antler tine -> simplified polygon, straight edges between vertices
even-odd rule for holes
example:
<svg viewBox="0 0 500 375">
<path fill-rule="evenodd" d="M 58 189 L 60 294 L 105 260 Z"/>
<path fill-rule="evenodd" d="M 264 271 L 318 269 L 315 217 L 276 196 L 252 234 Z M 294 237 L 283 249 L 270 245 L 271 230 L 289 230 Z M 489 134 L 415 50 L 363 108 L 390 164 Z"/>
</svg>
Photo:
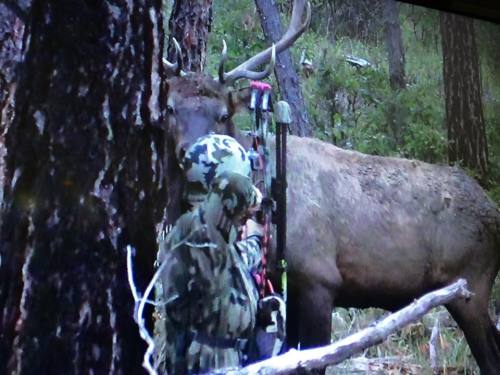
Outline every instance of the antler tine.
<svg viewBox="0 0 500 375">
<path fill-rule="evenodd" d="M 218 70 L 218 75 L 219 81 L 222 85 L 225 81 L 224 74 L 224 65 L 227 59 L 227 45 L 224 39 L 223 40 L 223 48 L 221 53 L 221 57 Z"/>
<path fill-rule="evenodd" d="M 291 46 L 306 29 L 308 27 L 311 17 L 311 7 L 309 1 L 307 1 L 306 17 L 303 23 L 301 21 L 304 14 L 304 9 L 306 6 L 306 0 L 294 0 L 293 10 L 290 24 L 287 30 L 280 40 L 276 43 L 275 50 L 276 55 Z M 268 75 L 272 70 L 266 69 L 262 72 L 257 72 L 251 71 L 268 60 L 272 54 L 273 47 L 269 47 L 246 61 L 234 69 L 229 72 L 224 74 L 224 81 L 227 83 L 233 83 L 239 78 L 261 79 L 267 76 L 258 73 L 268 72 Z"/>
<path fill-rule="evenodd" d="M 225 78 L 231 83 L 238 79 L 242 78 L 246 78 L 252 80 L 259 80 L 263 79 L 271 74 L 274 69 L 276 60 L 276 46 L 274 43 L 271 48 L 271 59 L 269 63 L 264 70 L 260 71 L 247 70 L 243 70 L 239 72 L 238 76 L 237 76 L 231 80 L 231 78 Z"/>
<path fill-rule="evenodd" d="M 182 53 L 181 48 L 178 42 L 174 36 L 172 39 L 176 50 L 176 54 L 177 62 L 176 61 L 177 66 L 177 70 L 175 71 L 175 75 L 179 76 L 182 75 L 183 71 L 182 66 L 183 65 L 182 60 Z"/>
<path fill-rule="evenodd" d="M 172 72 L 176 72 L 178 67 L 177 61 L 176 63 L 172 63 L 168 61 L 164 56 L 162 59 L 162 61 L 167 70 L 168 70 Z"/>
<path fill-rule="evenodd" d="M 166 58 L 162 59 L 163 63 L 167 69 L 171 71 L 177 76 L 184 75 L 183 73 L 184 73 L 182 69 L 182 53 L 181 48 L 178 42 L 177 42 L 176 38 L 172 38 L 172 40 L 174 44 L 175 50 L 175 54 L 176 62 L 174 63 L 169 62 Z"/>
</svg>

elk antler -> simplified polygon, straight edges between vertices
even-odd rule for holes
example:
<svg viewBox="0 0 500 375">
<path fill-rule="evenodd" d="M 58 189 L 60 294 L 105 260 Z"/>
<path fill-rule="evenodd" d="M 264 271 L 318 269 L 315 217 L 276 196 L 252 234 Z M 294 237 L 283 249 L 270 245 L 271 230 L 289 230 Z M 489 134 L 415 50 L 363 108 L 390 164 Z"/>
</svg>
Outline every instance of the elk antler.
<svg viewBox="0 0 500 375">
<path fill-rule="evenodd" d="M 261 79 L 268 75 L 273 70 L 268 67 L 263 72 L 258 72 L 252 71 L 262 64 L 268 61 L 273 54 L 274 49 L 276 53 L 280 53 L 291 46 L 305 30 L 309 24 L 311 16 L 311 6 L 307 0 L 307 10 L 304 22 L 302 20 L 304 13 L 304 9 L 306 6 L 306 0 L 294 0 L 293 10 L 290 24 L 287 30 L 276 44 L 257 54 L 227 73 L 223 73 L 223 65 L 226 58 L 224 49 L 219 68 L 219 81 L 231 84 L 240 78 Z"/>
<path fill-rule="evenodd" d="M 166 58 L 162 59 L 163 63 L 167 70 L 169 70 L 174 73 L 175 76 L 178 76 L 183 75 L 182 66 L 182 52 L 179 44 L 176 39 L 177 38 L 172 38 L 175 48 L 175 57 L 177 61 L 174 63 L 169 62 Z"/>
<path fill-rule="evenodd" d="M 221 53 L 221 57 L 218 70 L 218 75 L 219 81 L 222 85 L 225 81 L 224 74 L 224 65 L 227 59 L 227 45 L 224 39 L 223 40 L 223 48 Z"/>
<path fill-rule="evenodd" d="M 246 71 L 244 76 L 239 77 L 235 79 L 242 78 L 247 78 L 253 80 L 258 80 L 262 79 L 266 77 L 274 70 L 276 58 L 276 49 L 274 43 L 271 48 L 271 59 L 269 63 L 263 71 Z M 224 64 L 227 59 L 227 46 L 225 40 L 223 40 L 223 50 L 222 48 L 221 58 L 218 71 L 219 82 L 223 85 L 226 81 L 227 77 L 224 71 Z M 235 78 L 232 82 L 230 83 L 234 82 Z"/>
</svg>

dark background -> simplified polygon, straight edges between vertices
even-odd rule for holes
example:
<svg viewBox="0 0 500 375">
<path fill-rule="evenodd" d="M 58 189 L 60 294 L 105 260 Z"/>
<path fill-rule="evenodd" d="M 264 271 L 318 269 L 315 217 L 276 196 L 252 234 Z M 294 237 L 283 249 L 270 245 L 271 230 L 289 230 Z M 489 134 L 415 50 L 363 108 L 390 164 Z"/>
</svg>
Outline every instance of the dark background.
<svg viewBox="0 0 500 375">
<path fill-rule="evenodd" d="M 493 22 L 500 23 L 500 3 L 490 0 L 469 1 L 463 0 L 456 0 L 452 1 L 442 0 L 402 0 L 405 2 L 437 9 L 447 11 L 453 12 L 467 16 L 479 18 Z"/>
</svg>

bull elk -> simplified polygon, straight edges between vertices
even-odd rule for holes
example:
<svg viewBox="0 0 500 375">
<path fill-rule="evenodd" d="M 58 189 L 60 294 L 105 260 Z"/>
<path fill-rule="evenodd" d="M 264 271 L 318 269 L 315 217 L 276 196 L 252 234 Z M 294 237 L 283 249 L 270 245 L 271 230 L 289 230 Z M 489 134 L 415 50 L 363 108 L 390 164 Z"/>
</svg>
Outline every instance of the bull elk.
<svg viewBox="0 0 500 375">
<path fill-rule="evenodd" d="M 235 127 L 231 120 L 232 116 L 242 107 L 248 98 L 249 90 L 234 91 L 232 87 L 237 80 L 244 79 L 258 80 L 269 76 L 274 69 L 275 55 L 289 48 L 305 30 L 308 26 L 311 13 L 310 4 L 303 0 L 295 0 L 289 27 L 280 40 L 274 45 L 262 51 L 228 72 L 223 68 L 227 58 L 227 48 L 224 41 L 218 72 L 218 77 L 214 79 L 208 75 L 203 73 L 183 72 L 182 67 L 181 51 L 178 43 L 174 41 L 177 52 L 177 61 L 171 62 L 164 60 L 164 64 L 174 76 L 168 80 L 169 90 L 167 108 L 169 114 L 168 127 L 176 146 L 176 154 L 184 152 L 186 145 L 190 144 L 200 136 L 212 131 L 238 137 Z M 259 72 L 255 69 L 268 62 L 267 67 Z M 193 126 L 185 126 L 187 118 Z M 206 98 L 211 100 L 203 100 L 200 98 Z"/>
<path fill-rule="evenodd" d="M 347 151 L 317 140 L 291 136 L 288 142 L 288 213 L 286 258 L 289 266 L 288 337 L 290 346 L 301 342 L 301 347 L 322 345 L 330 342 L 331 326 L 331 312 L 334 305 L 348 307 L 379 307 L 391 310 L 399 308 L 426 292 L 448 284 L 461 277 L 466 279 L 474 295 L 469 301 L 457 300 L 446 306 L 464 333 L 472 352 L 483 374 L 497 374 L 500 367 L 500 336 L 488 314 L 488 306 L 492 285 L 500 267 L 500 213 L 478 184 L 459 169 L 396 158 L 371 156 L 352 151 Z M 181 209 L 178 205 L 182 184 L 182 174 L 178 167 L 178 158 L 186 148 L 202 135 L 212 132 L 231 135 L 245 143 L 231 119 L 248 97 L 248 90 L 236 90 L 231 87 L 238 78 L 261 79 L 271 73 L 275 54 L 289 47 L 305 31 L 310 19 L 310 6 L 303 0 L 295 0 L 290 26 L 279 42 L 228 72 L 223 71 L 227 52 L 224 46 L 217 79 L 202 73 L 183 73 L 180 61 L 167 64 L 175 75 L 169 80 L 168 107 L 168 130 L 171 154 L 169 161 L 170 218 L 175 219 Z M 268 67 L 262 71 L 254 71 L 261 65 L 269 62 Z"/>
</svg>

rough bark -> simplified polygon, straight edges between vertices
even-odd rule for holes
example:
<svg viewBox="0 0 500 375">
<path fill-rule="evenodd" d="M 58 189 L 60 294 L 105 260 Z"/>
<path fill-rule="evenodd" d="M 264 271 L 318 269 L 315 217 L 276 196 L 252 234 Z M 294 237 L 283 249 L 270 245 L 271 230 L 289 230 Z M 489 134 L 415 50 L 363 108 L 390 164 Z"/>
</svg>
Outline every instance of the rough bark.
<svg viewBox="0 0 500 375">
<path fill-rule="evenodd" d="M 312 136 L 312 130 L 309 122 L 308 113 L 304 101 L 300 87 L 299 77 L 294 67 L 290 51 L 287 49 L 277 56 L 275 71 L 280 93 L 282 99 L 288 102 L 292 110 L 292 117 L 293 119 L 291 127 L 292 133 L 301 136 Z M 281 37 L 283 33 L 278 9 L 274 0 L 254 0 L 260 17 L 262 28 L 268 44 L 278 41 Z"/>
<path fill-rule="evenodd" d="M 206 60 L 208 35 L 211 29 L 212 17 L 212 0 L 175 0 L 173 5 L 169 23 L 169 28 L 170 32 L 169 36 L 168 59 L 174 63 L 175 50 L 172 40 L 174 36 L 181 46 L 183 67 L 184 71 L 198 72 L 202 72 L 205 66 Z"/>
<path fill-rule="evenodd" d="M 482 102 L 482 92 L 479 61 L 474 28 L 473 20 L 456 14 L 440 12 L 440 20 L 442 39 L 443 61 L 443 71 L 446 117 L 448 136 L 448 158 L 450 164 L 458 163 L 475 171 L 482 184 L 486 183 L 488 171 L 488 152 Z"/>
<path fill-rule="evenodd" d="M 22 57 L 22 41 L 24 29 L 24 23 L 12 9 L 0 3 L 0 203 L 3 199 L 3 193 L 5 181 L 5 158 L 6 154 L 5 143 L 5 135 L 8 124 L 12 123 L 14 114 L 14 97 L 17 80 L 17 67 Z"/>
<path fill-rule="evenodd" d="M 162 218 L 165 192 L 162 175 L 163 133 L 158 126 L 164 118 L 164 87 L 158 83 L 163 74 L 161 62 L 163 32 L 161 14 L 161 0 L 115 1 L 110 0 L 93 2 L 77 0 L 54 2 L 34 0 L 26 30 L 28 42 L 15 100 L 15 117 L 7 135 L 7 170 L 12 182 L 6 189 L 0 245 L 0 373 L 18 374 L 35 373 L 71 374 L 76 373 L 140 373 L 144 347 L 132 317 L 134 303 L 127 285 L 125 246 L 129 243 L 136 248 L 136 282 L 142 290 L 152 275 L 156 248 L 155 224 Z"/>
<path fill-rule="evenodd" d="M 32 0 L 0 0 L 4 7 L 8 8 L 11 13 L 17 18 L 24 23 L 26 23 L 28 16 Z"/>
<path fill-rule="evenodd" d="M 405 88 L 405 61 L 401 28 L 399 20 L 399 10 L 398 3 L 394 0 L 383 0 L 383 14 L 385 26 L 385 43 L 388 57 L 389 67 L 389 75 L 390 85 L 393 92 L 393 96 L 392 100 L 388 102 L 387 115 L 388 124 L 393 134 L 395 146 L 401 146 L 402 141 L 401 136 L 403 125 L 402 112 L 400 106 L 398 106 L 396 98 L 399 92 Z"/>
<path fill-rule="evenodd" d="M 324 369 L 328 366 L 340 363 L 354 354 L 374 345 L 381 343 L 391 334 L 423 316 L 432 308 L 448 303 L 457 298 L 471 298 L 471 293 L 467 289 L 467 282 L 463 279 L 459 279 L 451 285 L 426 294 L 408 306 L 390 315 L 373 325 L 328 346 L 299 351 L 292 350 L 280 356 L 274 357 L 267 360 L 250 365 L 237 371 L 238 374 L 288 374 L 297 373 L 298 369 L 301 374 L 305 370 Z"/>
<path fill-rule="evenodd" d="M 10 115 L 13 102 L 10 99 L 12 98 L 13 86 L 16 81 L 16 68 L 22 57 L 22 39 L 24 28 L 24 24 L 11 10 L 0 2 L 0 110 L 2 114 L 2 125 L 5 125 L 6 121 L 10 119 Z M 10 113 L 4 113 L 5 109 Z"/>
<path fill-rule="evenodd" d="M 386 49 L 388 54 L 390 82 L 392 90 L 400 90 L 405 88 L 405 61 L 401 28 L 399 20 L 399 10 L 398 3 L 394 0 L 384 0 L 383 5 L 383 14 L 385 25 L 385 31 Z"/>
</svg>

